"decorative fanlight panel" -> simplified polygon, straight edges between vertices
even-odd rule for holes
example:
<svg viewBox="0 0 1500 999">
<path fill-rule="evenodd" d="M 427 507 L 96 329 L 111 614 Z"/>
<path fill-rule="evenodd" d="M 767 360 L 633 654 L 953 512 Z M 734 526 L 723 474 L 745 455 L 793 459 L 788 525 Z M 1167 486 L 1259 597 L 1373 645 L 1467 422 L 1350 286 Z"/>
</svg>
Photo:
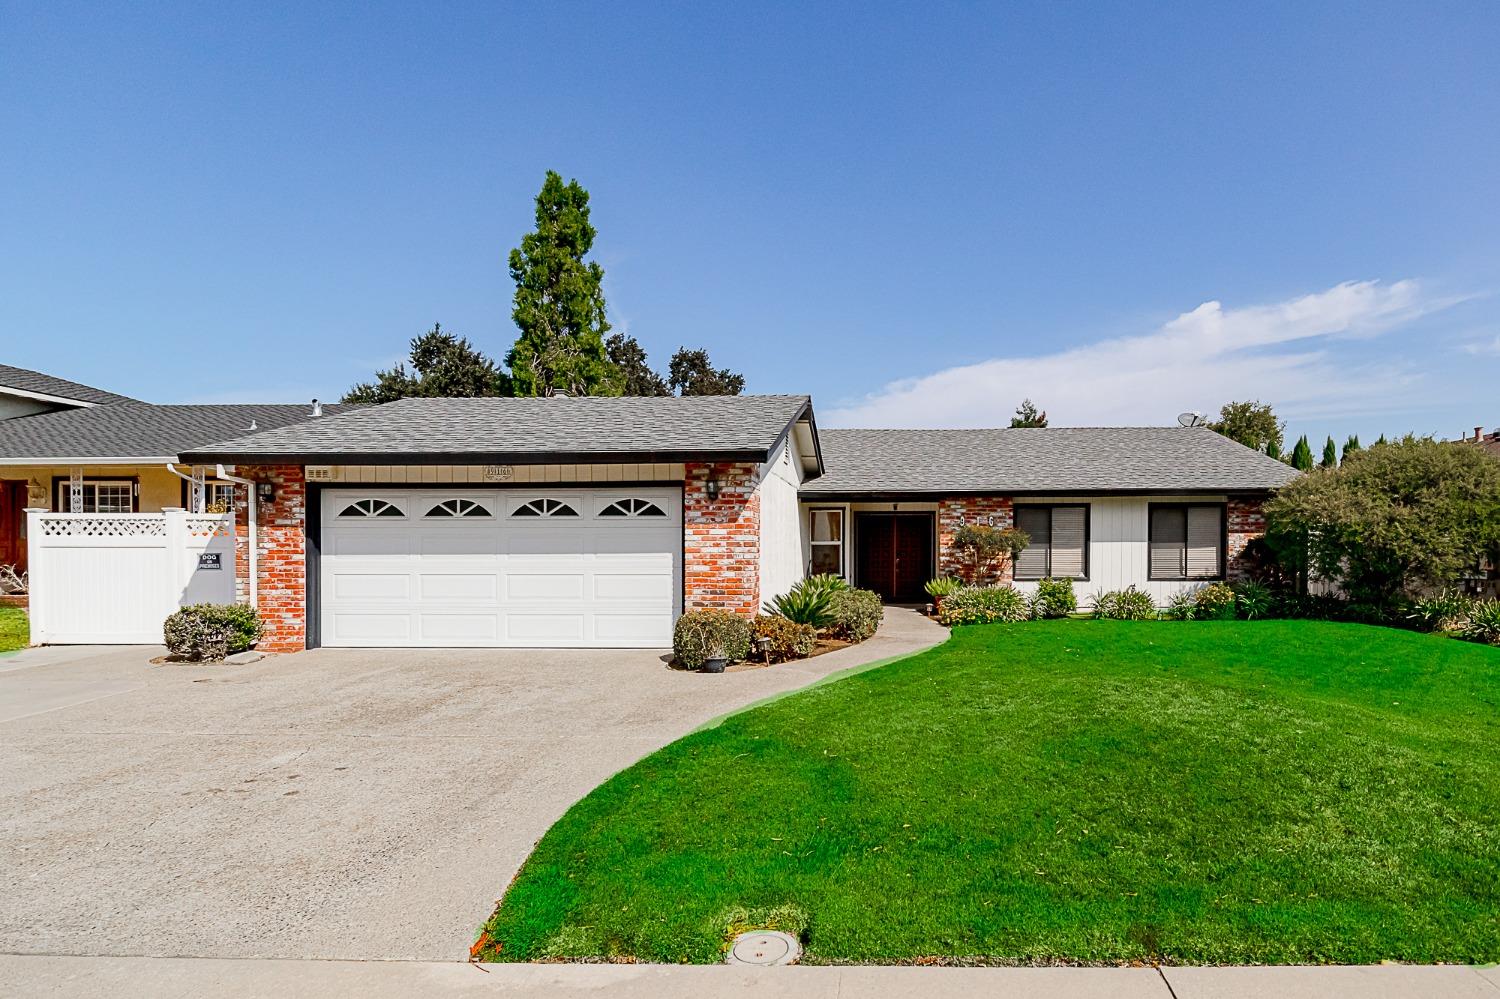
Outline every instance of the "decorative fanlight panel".
<svg viewBox="0 0 1500 999">
<path fill-rule="evenodd" d="M 479 503 L 472 500 L 460 498 L 455 498 L 440 502 L 427 511 L 426 516 L 430 518 L 483 518 L 491 516 L 491 511 Z"/>
<path fill-rule="evenodd" d="M 539 498 L 527 502 L 518 507 L 511 516 L 520 517 L 577 517 L 578 513 L 572 505 L 560 500 L 549 498 Z"/>
<path fill-rule="evenodd" d="M 599 516 L 604 517 L 667 517 L 665 510 L 656 503 L 647 499 L 631 497 L 619 500 L 609 504 L 600 511 Z"/>
<path fill-rule="evenodd" d="M 381 499 L 365 499 L 352 502 L 340 512 L 339 517 L 401 517 L 405 515 L 403 511 L 392 503 Z"/>
</svg>

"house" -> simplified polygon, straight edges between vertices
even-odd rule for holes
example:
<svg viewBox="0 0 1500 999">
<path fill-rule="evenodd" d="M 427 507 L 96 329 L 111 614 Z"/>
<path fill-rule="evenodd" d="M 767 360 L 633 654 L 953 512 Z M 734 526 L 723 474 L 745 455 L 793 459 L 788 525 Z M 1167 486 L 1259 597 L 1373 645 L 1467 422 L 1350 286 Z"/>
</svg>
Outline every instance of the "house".
<svg viewBox="0 0 1500 999">
<path fill-rule="evenodd" d="M 1460 442 L 1476 444 L 1483 448 L 1493 455 L 1500 458 L 1500 430 L 1492 431 L 1486 436 L 1483 425 L 1474 427 L 1474 434 L 1472 438 L 1463 433 L 1460 438 Z"/>
<path fill-rule="evenodd" d="M 406 399 L 185 447 L 175 456 L 184 466 L 220 467 L 257 484 L 257 545 L 246 552 L 247 529 L 238 530 L 240 571 L 255 578 L 270 651 L 291 651 L 314 646 L 665 647 L 678 613 L 715 607 L 747 615 L 810 572 L 837 572 L 893 601 L 924 601 L 923 582 L 961 567 L 951 536 L 964 522 L 1019 526 L 1032 543 L 1003 577 L 1026 589 L 1046 575 L 1075 578 L 1084 592 L 1137 585 L 1163 603 L 1183 588 L 1244 573 L 1244 546 L 1264 531 L 1261 502 L 1297 474 L 1286 465 L 1201 427 L 966 430 L 818 430 L 808 396 L 664 398 Z M 247 528 L 248 504 L 235 502 L 236 517 Z"/>
<path fill-rule="evenodd" d="M 152 405 L 32 372 L 0 366 L 0 407 L 15 401 L 10 418 L 0 419 L 0 564 L 28 568 L 24 510 L 29 507 L 61 512 L 100 513 L 142 513 L 189 505 L 190 484 L 168 468 L 180 452 L 258 429 L 270 429 L 313 418 L 314 407 L 300 405 Z M 210 470 L 204 481 L 207 508 L 227 508 L 233 499 L 232 484 L 215 478 Z M 44 408 L 21 413 L 23 400 L 40 404 L 43 395 L 50 400 Z"/>
</svg>

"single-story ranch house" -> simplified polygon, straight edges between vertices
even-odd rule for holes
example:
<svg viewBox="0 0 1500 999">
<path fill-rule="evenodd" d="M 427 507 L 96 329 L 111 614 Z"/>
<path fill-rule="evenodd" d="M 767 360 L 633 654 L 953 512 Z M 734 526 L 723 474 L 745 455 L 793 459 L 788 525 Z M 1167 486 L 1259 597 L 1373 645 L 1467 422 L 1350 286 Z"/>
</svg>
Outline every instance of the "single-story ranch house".
<svg viewBox="0 0 1500 999">
<path fill-rule="evenodd" d="M 235 513 L 239 594 L 254 597 L 267 624 L 263 650 L 292 651 L 315 646 L 667 647 L 677 614 L 710 606 L 748 615 L 808 573 L 837 572 L 895 602 L 924 602 L 923 582 L 961 567 L 950 537 L 966 521 L 1021 527 L 1032 543 L 1004 575 L 1024 590 L 1047 575 L 1075 578 L 1083 594 L 1135 584 L 1164 603 L 1176 590 L 1239 574 L 1245 544 L 1263 531 L 1261 501 L 1296 474 L 1288 466 L 1200 427 L 959 430 L 819 430 L 806 395 L 661 398 L 412 399 L 313 415 L 307 406 L 283 424 L 180 447 L 171 458 L 180 473 L 197 467 L 224 486 Z M 0 421 L 0 476 L 12 462 L 20 425 L 63 413 Z M 56 467 L 83 462 L 86 439 L 74 438 Z M 123 424 L 139 420 L 145 403 L 111 409 Z M 255 507 L 255 552 L 248 545 L 250 508 Z"/>
</svg>

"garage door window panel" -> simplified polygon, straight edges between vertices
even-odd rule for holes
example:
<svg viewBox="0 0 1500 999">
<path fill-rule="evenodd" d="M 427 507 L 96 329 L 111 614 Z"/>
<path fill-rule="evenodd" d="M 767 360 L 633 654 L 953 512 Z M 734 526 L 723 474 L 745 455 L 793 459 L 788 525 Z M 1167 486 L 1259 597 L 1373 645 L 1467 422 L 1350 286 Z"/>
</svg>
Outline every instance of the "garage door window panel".
<svg viewBox="0 0 1500 999">
<path fill-rule="evenodd" d="M 404 510 L 393 501 L 375 498 L 366 498 L 349 503 L 342 508 L 337 516 L 341 518 L 383 518 L 388 519 L 406 517 Z"/>
<path fill-rule="evenodd" d="M 550 498 L 538 498 L 523 503 L 512 513 L 512 517 L 547 518 L 577 518 L 579 515 L 575 506 L 560 499 Z"/>
<path fill-rule="evenodd" d="M 461 498 L 443 500 L 427 510 L 426 517 L 436 519 L 471 519 L 488 518 L 493 516 L 490 509 L 477 501 Z"/>
</svg>

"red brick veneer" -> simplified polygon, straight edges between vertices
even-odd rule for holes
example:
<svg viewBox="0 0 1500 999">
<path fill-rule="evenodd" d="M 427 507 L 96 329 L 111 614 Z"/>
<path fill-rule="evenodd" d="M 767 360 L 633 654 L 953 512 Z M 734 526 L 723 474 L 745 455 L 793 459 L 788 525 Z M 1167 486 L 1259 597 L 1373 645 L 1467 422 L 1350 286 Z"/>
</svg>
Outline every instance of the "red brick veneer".
<svg viewBox="0 0 1500 999">
<path fill-rule="evenodd" d="M 723 463 L 689 462 L 685 469 L 683 509 L 684 527 L 683 534 L 684 610 L 715 608 L 751 616 L 759 610 L 760 536 L 759 466 L 753 462 Z M 709 499 L 707 482 L 716 478 L 719 490 L 717 499 Z"/>
<path fill-rule="evenodd" d="M 980 523 L 1003 529 L 1014 525 L 1013 500 L 1010 496 L 987 495 L 947 497 L 939 501 L 938 518 L 939 573 L 966 578 L 972 562 L 963 554 L 953 549 L 951 545 L 953 534 L 964 524 Z M 1009 582 L 1012 578 L 1013 568 L 1008 559 L 999 573 L 989 568 L 980 582 L 987 583 Z"/>
<path fill-rule="evenodd" d="M 306 648 L 305 479 L 302 465 L 277 465 L 273 466 L 241 466 L 234 474 L 258 482 L 271 482 L 276 492 L 272 503 L 258 503 L 259 607 L 265 630 L 257 649 L 270 652 L 295 652 Z M 249 600 L 248 507 L 242 490 L 237 490 L 236 515 L 236 555 L 237 589 L 242 599 Z"/>
<path fill-rule="evenodd" d="M 1227 540 L 1226 551 L 1227 579 L 1236 580 L 1248 578 L 1248 567 L 1243 555 L 1248 543 L 1256 538 L 1265 536 L 1266 530 L 1266 520 L 1263 510 L 1263 501 L 1259 498 L 1232 497 L 1227 501 L 1226 514 Z"/>
</svg>

